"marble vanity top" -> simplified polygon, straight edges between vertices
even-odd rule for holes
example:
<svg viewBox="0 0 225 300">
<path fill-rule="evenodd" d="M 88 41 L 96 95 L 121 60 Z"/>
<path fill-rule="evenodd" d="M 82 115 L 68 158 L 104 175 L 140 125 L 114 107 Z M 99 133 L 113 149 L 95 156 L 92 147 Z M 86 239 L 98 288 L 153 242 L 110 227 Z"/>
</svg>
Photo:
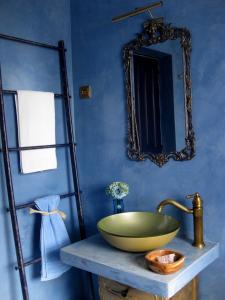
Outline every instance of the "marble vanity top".
<svg viewBox="0 0 225 300">
<path fill-rule="evenodd" d="M 206 247 L 201 250 L 195 247 L 193 247 L 190 240 L 180 238 L 176 238 L 169 244 L 165 248 L 176 250 L 184 254 L 186 258 L 184 267 L 176 273 L 169 275 L 160 275 L 148 270 L 144 257 L 145 253 L 129 253 L 118 250 L 108 245 L 99 234 L 78 242 L 61 249 L 61 259 L 64 263 L 119 282 L 150 293 L 169 298 L 171 297 L 189 282 L 199 273 L 215 260 L 219 255 L 219 243 L 206 242 Z"/>
</svg>

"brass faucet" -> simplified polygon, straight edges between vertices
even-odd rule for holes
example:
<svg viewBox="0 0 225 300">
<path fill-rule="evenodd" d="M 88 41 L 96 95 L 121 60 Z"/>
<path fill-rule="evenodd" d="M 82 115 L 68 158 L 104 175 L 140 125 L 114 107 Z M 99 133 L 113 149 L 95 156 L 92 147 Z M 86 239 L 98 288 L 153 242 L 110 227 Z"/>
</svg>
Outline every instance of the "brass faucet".
<svg viewBox="0 0 225 300">
<path fill-rule="evenodd" d="M 171 205 L 176 207 L 189 214 L 193 214 L 194 232 L 194 240 L 193 245 L 198 248 L 202 249 L 205 245 L 203 238 L 203 202 L 199 194 L 200 193 L 196 193 L 192 195 L 189 195 L 185 198 L 189 199 L 193 199 L 192 203 L 193 207 L 192 209 L 185 206 L 173 199 L 166 199 L 159 204 L 157 208 L 158 213 L 162 213 L 163 208 L 167 205 Z"/>
</svg>

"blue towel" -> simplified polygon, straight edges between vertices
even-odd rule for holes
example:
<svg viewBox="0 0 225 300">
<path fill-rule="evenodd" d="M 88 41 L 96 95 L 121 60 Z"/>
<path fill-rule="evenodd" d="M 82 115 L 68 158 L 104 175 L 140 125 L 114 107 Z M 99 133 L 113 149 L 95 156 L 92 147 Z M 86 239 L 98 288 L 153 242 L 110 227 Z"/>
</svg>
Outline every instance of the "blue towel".
<svg viewBox="0 0 225 300">
<path fill-rule="evenodd" d="M 71 267 L 62 263 L 60 259 L 60 248 L 61 248 L 71 243 L 64 223 L 60 214 L 58 213 L 47 215 L 42 215 L 41 229 L 40 238 L 40 243 L 42 263 L 41 276 L 41 281 L 46 281 L 54 279 L 60 276 L 65 272 L 71 268 Z M 35 200 L 35 205 L 38 210 L 45 212 L 51 212 L 57 210 L 60 200 L 60 196 L 56 195 L 48 196 Z"/>
</svg>

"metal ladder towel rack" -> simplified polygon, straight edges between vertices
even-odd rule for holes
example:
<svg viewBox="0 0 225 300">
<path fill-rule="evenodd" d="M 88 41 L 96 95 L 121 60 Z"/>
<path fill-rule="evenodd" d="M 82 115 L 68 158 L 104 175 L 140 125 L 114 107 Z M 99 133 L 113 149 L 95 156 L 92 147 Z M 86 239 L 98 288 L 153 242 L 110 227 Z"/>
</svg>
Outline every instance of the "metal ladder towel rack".
<svg viewBox="0 0 225 300">
<path fill-rule="evenodd" d="M 82 206 L 77 164 L 76 151 L 76 144 L 74 140 L 73 124 L 72 119 L 71 104 L 70 106 L 71 97 L 69 93 L 69 87 L 67 73 L 66 56 L 65 54 L 66 50 L 64 46 L 64 41 L 59 41 L 57 46 L 47 44 L 29 40 L 23 39 L 17 37 L 0 34 L 0 38 L 33 46 L 35 46 L 58 51 L 59 55 L 60 68 L 61 76 L 62 94 L 55 94 L 55 97 L 59 97 L 63 99 L 66 118 L 67 133 L 69 142 L 63 144 L 45 145 L 25 147 L 16 147 L 10 148 L 8 144 L 6 124 L 6 118 L 4 106 L 4 94 L 16 94 L 16 91 L 12 90 L 4 90 L 3 88 L 1 66 L 0 69 L 0 127 L 2 143 L 2 149 L 0 149 L 3 155 L 4 166 L 9 206 L 8 211 L 10 213 L 17 260 L 17 268 L 19 271 L 21 285 L 23 297 L 24 300 L 30 300 L 29 295 L 26 277 L 25 267 L 40 262 L 42 258 L 37 258 L 27 261 L 24 260 L 17 217 L 17 210 L 32 206 L 35 203 L 31 202 L 25 204 L 17 205 L 15 201 L 13 183 L 10 162 L 10 152 L 15 151 L 40 149 L 49 148 L 54 148 L 69 147 L 74 191 L 67 194 L 60 195 L 60 199 L 75 196 L 76 202 L 77 213 L 79 225 L 80 238 L 84 239 L 86 236 Z M 94 291 L 92 279 L 90 273 L 88 273 L 92 298 L 94 299 Z"/>
</svg>

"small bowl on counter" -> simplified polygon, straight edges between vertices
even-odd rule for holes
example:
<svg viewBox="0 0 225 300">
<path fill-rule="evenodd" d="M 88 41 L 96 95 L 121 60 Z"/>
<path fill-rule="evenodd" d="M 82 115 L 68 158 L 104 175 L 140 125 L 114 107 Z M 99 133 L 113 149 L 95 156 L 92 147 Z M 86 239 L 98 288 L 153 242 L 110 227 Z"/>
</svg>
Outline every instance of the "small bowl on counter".
<svg viewBox="0 0 225 300">
<path fill-rule="evenodd" d="M 184 255 L 176 251 L 168 249 L 163 249 L 161 250 L 156 250 L 152 251 L 147 254 L 146 254 L 145 258 L 147 262 L 149 269 L 157 273 L 165 275 L 174 273 L 181 269 L 183 267 L 185 259 Z"/>
</svg>

